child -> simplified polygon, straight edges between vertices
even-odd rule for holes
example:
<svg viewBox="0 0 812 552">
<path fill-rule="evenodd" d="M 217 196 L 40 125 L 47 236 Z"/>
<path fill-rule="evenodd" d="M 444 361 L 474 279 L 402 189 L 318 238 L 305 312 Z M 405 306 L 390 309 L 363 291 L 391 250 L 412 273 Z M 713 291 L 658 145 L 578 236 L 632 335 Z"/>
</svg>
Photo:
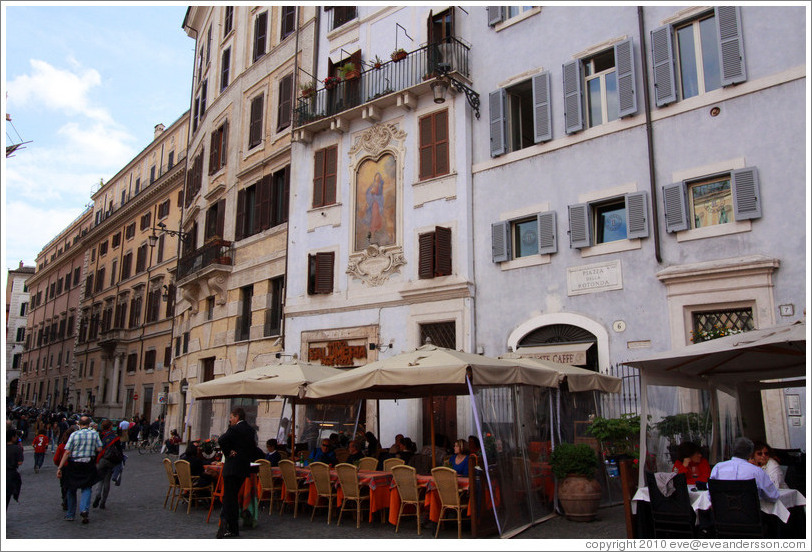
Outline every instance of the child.
<svg viewBox="0 0 812 552">
<path fill-rule="evenodd" d="M 45 429 L 40 429 L 37 436 L 33 439 L 34 457 L 34 467 L 35 473 L 38 473 L 44 461 L 46 451 L 47 453 L 49 442 L 50 442 Z"/>
<path fill-rule="evenodd" d="M 281 458 L 281 456 L 277 448 L 278 443 L 276 439 L 268 439 L 266 443 L 267 451 L 268 451 L 265 457 L 270 463 L 272 467 L 278 466 L 278 463 Z"/>
</svg>

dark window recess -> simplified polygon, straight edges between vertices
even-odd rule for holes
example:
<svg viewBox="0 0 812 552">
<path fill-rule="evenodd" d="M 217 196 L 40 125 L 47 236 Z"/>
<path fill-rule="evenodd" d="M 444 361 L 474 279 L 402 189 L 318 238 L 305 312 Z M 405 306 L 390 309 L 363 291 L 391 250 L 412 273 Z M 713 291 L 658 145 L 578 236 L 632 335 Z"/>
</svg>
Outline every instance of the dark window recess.
<svg viewBox="0 0 812 552">
<path fill-rule="evenodd" d="M 332 9 L 333 15 L 331 29 L 335 29 L 356 18 L 357 16 L 357 11 L 355 6 L 333 6 Z"/>
<path fill-rule="evenodd" d="M 337 151 L 337 145 L 315 151 L 314 160 L 313 208 L 334 204 L 336 200 Z"/>
<path fill-rule="evenodd" d="M 434 232 L 419 234 L 419 251 L 418 274 L 419 278 L 424 279 L 450 275 L 452 271 L 452 244 L 451 229 L 443 227 L 436 227 Z"/>
<path fill-rule="evenodd" d="M 284 39 L 295 31 L 295 26 L 296 6 L 280 6 L 280 17 L 281 21 L 280 40 Z"/>
<path fill-rule="evenodd" d="M 121 270 L 121 280 L 124 280 L 130 277 L 131 273 L 132 259 L 132 254 L 133 253 L 129 252 L 122 257 Z"/>
<path fill-rule="evenodd" d="M 225 121 L 222 125 L 212 132 L 211 137 L 211 144 L 209 164 L 209 175 L 214 174 L 226 165 L 227 153 L 228 121 Z"/>
<path fill-rule="evenodd" d="M 113 248 L 115 248 L 119 246 L 121 242 L 121 232 L 118 232 L 112 236 L 111 243 Z"/>
<path fill-rule="evenodd" d="M 143 364 L 143 369 L 146 371 L 155 369 L 156 355 L 157 354 L 155 349 L 152 349 L 145 351 L 144 355 Z"/>
<path fill-rule="evenodd" d="M 193 199 L 199 192 L 202 186 L 204 150 L 202 149 L 200 153 L 196 156 L 188 173 L 187 172 L 186 190 L 184 195 L 187 207 L 191 205 Z"/>
<path fill-rule="evenodd" d="M 132 239 L 135 235 L 135 222 L 130 223 L 125 229 L 125 238 L 128 239 Z"/>
<path fill-rule="evenodd" d="M 422 117 L 419 122 L 420 158 L 419 179 L 424 180 L 449 173 L 448 111 L 444 110 Z"/>
<path fill-rule="evenodd" d="M 420 324 L 420 344 L 426 344 L 430 339 L 430 343 L 439 347 L 451 349 L 456 349 L 456 324 L 453 320 L 449 322 L 440 322 L 436 323 Z"/>
<path fill-rule="evenodd" d="M 277 132 L 278 132 L 290 126 L 292 115 L 293 87 L 293 75 L 289 74 L 281 79 L 279 83 L 279 99 L 277 119 Z"/>
<path fill-rule="evenodd" d="M 144 230 L 149 228 L 150 227 L 151 217 L 151 212 L 148 212 L 143 215 L 142 216 L 140 220 L 140 230 Z"/>
<path fill-rule="evenodd" d="M 254 36 L 252 62 L 256 61 L 266 53 L 266 43 L 268 12 L 263 12 L 256 17 L 254 21 Z"/>
<path fill-rule="evenodd" d="M 693 330 L 692 333 L 692 342 L 697 343 L 709 340 L 724 334 L 720 332 L 720 328 L 727 332 L 746 332 L 754 329 L 754 324 L 752 308 L 749 307 L 745 308 L 720 310 L 705 312 L 696 312 L 692 313 Z"/>
<path fill-rule="evenodd" d="M 127 358 L 127 373 L 134 373 L 137 368 L 137 353 L 130 353 Z"/>
<path fill-rule="evenodd" d="M 262 140 L 263 99 L 262 94 L 252 99 L 251 103 L 250 112 L 249 139 L 248 147 L 250 149 L 259 145 Z"/>
<path fill-rule="evenodd" d="M 140 294 L 132 299 L 130 305 L 129 328 L 133 328 L 137 327 L 140 323 L 142 305 L 143 299 Z"/>
<path fill-rule="evenodd" d="M 174 164 L 174 156 L 175 152 L 174 151 L 170 151 L 168 155 L 167 169 L 169 169 L 173 168 Z"/>
<path fill-rule="evenodd" d="M 163 362 L 164 368 L 168 369 L 171 367 L 172 353 L 172 349 L 171 345 L 165 348 L 164 353 L 164 357 Z"/>
<path fill-rule="evenodd" d="M 227 36 L 231 31 L 233 27 L 233 22 L 234 6 L 226 6 L 225 8 L 223 28 L 223 37 Z"/>
<path fill-rule="evenodd" d="M 271 279 L 269 283 L 268 307 L 265 313 L 264 336 L 281 335 L 282 333 L 284 278 L 281 276 L 276 278 Z"/>
<path fill-rule="evenodd" d="M 289 167 L 285 168 L 271 175 L 267 175 L 255 184 L 238 192 L 235 234 L 235 239 L 239 240 L 286 222 L 288 217 L 289 177 Z"/>
<path fill-rule="evenodd" d="M 147 246 L 148 245 L 144 244 L 137 249 L 136 260 L 136 267 L 135 272 L 138 273 L 142 272 L 146 270 L 147 264 Z"/>
<path fill-rule="evenodd" d="M 164 218 L 169 215 L 170 211 L 170 200 L 167 199 L 158 206 L 158 219 Z"/>
<path fill-rule="evenodd" d="M 241 297 L 240 314 L 237 320 L 235 336 L 235 340 L 242 341 L 249 339 L 250 335 L 251 320 L 252 314 L 251 306 L 253 297 L 253 285 L 249 285 L 241 288 Z"/>
<path fill-rule="evenodd" d="M 225 207 L 225 200 L 223 197 L 210 207 L 206 212 L 204 241 L 214 238 L 222 238 L 224 233 Z"/>
<path fill-rule="evenodd" d="M 308 294 L 329 294 L 333 292 L 334 281 L 334 272 L 335 252 L 323 252 L 308 256 Z"/>
<path fill-rule="evenodd" d="M 230 60 L 231 48 L 226 48 L 223 52 L 221 60 L 220 91 L 224 90 L 228 86 L 229 82 L 230 66 Z"/>
<path fill-rule="evenodd" d="M 176 292 L 176 288 L 174 284 L 169 284 L 167 293 L 168 297 L 167 296 L 166 306 L 165 317 L 170 318 L 174 316 L 175 296 Z"/>
<path fill-rule="evenodd" d="M 148 293 L 147 299 L 146 322 L 156 322 L 159 318 L 160 314 L 161 292 L 161 288 L 157 287 Z"/>
</svg>

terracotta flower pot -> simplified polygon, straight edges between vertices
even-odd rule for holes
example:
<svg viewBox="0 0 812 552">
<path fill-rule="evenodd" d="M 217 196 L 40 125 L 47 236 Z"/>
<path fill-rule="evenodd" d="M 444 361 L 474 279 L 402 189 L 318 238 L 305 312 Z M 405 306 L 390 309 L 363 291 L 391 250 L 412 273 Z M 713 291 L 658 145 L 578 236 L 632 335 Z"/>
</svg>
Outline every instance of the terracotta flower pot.
<svg viewBox="0 0 812 552">
<path fill-rule="evenodd" d="M 566 518 L 572 521 L 591 521 L 595 519 L 602 496 L 600 482 L 580 475 L 570 474 L 559 485 L 558 495 L 560 503 L 565 512 Z"/>
</svg>

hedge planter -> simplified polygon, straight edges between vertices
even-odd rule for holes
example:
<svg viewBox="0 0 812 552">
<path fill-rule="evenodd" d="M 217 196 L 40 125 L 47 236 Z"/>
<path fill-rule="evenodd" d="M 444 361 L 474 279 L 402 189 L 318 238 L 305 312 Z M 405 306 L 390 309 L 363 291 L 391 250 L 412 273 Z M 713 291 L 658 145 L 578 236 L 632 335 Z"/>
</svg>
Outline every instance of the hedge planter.
<svg viewBox="0 0 812 552">
<path fill-rule="evenodd" d="M 572 521 L 587 522 L 596 518 L 602 495 L 600 483 L 596 480 L 582 475 L 570 474 L 559 484 L 558 497 L 567 519 Z"/>
</svg>

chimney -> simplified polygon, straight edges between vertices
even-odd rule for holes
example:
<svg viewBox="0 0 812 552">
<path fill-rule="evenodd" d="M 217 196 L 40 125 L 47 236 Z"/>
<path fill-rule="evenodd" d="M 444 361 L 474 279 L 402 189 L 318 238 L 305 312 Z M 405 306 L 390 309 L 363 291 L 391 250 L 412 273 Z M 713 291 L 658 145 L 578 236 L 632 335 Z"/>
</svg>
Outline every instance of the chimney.
<svg viewBox="0 0 812 552">
<path fill-rule="evenodd" d="M 20 269 L 24 268 L 24 264 L 22 260 L 19 263 L 19 267 Z"/>
<path fill-rule="evenodd" d="M 154 139 L 157 139 L 163 132 L 165 130 L 165 126 L 161 123 L 158 124 L 154 126 Z"/>
</svg>

